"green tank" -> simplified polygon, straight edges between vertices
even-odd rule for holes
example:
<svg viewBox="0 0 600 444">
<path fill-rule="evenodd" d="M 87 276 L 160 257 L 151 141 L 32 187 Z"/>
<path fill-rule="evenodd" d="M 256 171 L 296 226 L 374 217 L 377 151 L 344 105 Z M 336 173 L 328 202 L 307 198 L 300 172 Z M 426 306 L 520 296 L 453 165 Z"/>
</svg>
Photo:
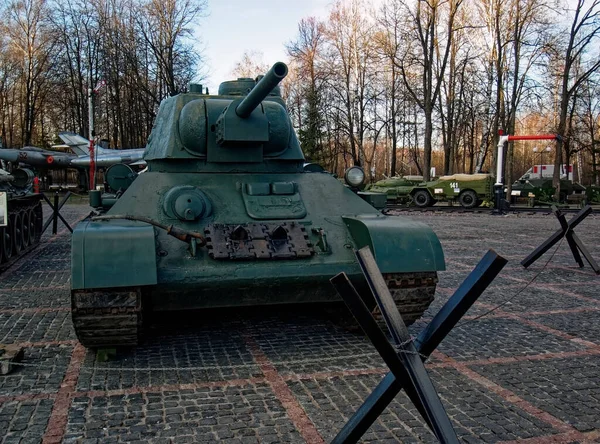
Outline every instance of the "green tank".
<svg viewBox="0 0 600 444">
<path fill-rule="evenodd" d="M 33 172 L 26 169 L 16 169 L 10 173 L 0 169 L 0 272 L 21 256 L 37 246 L 40 242 L 42 227 L 42 214 L 41 195 L 32 193 L 31 188 L 34 176 Z"/>
<path fill-rule="evenodd" d="M 365 285 L 353 250 L 369 245 L 408 324 L 419 318 L 433 299 L 438 271 L 445 269 L 443 253 L 438 239 L 427 225 L 396 217 L 384 216 L 329 173 L 317 168 L 304 168 L 305 160 L 277 85 L 287 74 L 287 65 L 277 62 L 265 76 L 255 80 L 244 78 L 220 84 L 218 95 L 203 95 L 201 86 L 190 85 L 190 91 L 162 101 L 144 156 L 148 169 L 137 177 L 106 214 L 79 223 L 72 236 L 72 317 L 78 340 L 87 347 L 136 346 L 143 332 L 143 312 L 271 304 L 327 302 L 340 301 L 328 279 L 343 271 L 360 287 Z M 354 167 L 345 174 L 349 185 L 356 188 L 364 179 L 364 171 Z"/>
</svg>

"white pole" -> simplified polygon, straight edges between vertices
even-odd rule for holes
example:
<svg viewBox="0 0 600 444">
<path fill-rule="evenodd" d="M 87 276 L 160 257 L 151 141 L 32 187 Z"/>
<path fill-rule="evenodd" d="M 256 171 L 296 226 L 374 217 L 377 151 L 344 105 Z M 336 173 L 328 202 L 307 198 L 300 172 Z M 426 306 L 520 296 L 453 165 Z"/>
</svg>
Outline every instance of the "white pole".
<svg viewBox="0 0 600 444">
<path fill-rule="evenodd" d="M 89 125 L 89 135 L 88 140 L 92 141 L 94 136 L 94 125 L 93 104 L 93 91 L 90 87 L 88 90 L 88 103 Z"/>
<path fill-rule="evenodd" d="M 503 151 L 504 145 L 509 139 L 509 135 L 500 135 L 497 147 L 498 150 L 497 155 L 497 166 L 496 181 L 495 186 L 503 186 L 503 178 L 502 174 L 503 168 Z"/>
</svg>

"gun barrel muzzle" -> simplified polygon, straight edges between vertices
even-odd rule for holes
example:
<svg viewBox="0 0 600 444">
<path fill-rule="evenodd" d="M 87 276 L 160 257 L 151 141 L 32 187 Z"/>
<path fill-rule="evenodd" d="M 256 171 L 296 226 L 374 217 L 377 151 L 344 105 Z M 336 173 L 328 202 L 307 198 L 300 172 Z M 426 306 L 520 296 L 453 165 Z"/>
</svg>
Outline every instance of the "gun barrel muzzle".
<svg viewBox="0 0 600 444">
<path fill-rule="evenodd" d="M 236 114 L 243 119 L 249 117 L 252 112 L 285 77 L 288 73 L 288 68 L 286 64 L 282 62 L 276 62 L 267 73 L 255 86 L 236 108 Z"/>
</svg>

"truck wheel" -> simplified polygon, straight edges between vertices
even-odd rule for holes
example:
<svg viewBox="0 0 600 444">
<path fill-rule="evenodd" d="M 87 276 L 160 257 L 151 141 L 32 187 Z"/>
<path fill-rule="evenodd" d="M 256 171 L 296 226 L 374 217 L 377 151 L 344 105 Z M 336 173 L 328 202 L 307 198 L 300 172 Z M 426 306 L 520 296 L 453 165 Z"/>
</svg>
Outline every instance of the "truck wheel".
<svg viewBox="0 0 600 444">
<path fill-rule="evenodd" d="M 418 190 L 414 193 L 413 198 L 413 200 L 416 206 L 423 208 L 430 206 L 432 198 L 428 191 L 424 190 Z"/>
<path fill-rule="evenodd" d="M 476 207 L 478 202 L 477 194 L 472 190 L 466 190 L 461 193 L 458 198 L 459 203 L 463 208 L 470 209 Z"/>
</svg>

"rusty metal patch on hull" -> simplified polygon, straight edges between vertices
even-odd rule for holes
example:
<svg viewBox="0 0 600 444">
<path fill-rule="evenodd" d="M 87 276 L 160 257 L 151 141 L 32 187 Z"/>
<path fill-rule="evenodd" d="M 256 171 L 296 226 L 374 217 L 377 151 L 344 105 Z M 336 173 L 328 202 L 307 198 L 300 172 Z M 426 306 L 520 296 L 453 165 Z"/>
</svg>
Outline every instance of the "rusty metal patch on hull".
<svg viewBox="0 0 600 444">
<path fill-rule="evenodd" d="M 218 224 L 209 225 L 205 230 L 206 244 L 211 258 L 223 260 L 227 259 L 236 260 L 294 259 L 311 257 L 315 252 L 303 225 L 293 222 L 275 223 Z"/>
</svg>

